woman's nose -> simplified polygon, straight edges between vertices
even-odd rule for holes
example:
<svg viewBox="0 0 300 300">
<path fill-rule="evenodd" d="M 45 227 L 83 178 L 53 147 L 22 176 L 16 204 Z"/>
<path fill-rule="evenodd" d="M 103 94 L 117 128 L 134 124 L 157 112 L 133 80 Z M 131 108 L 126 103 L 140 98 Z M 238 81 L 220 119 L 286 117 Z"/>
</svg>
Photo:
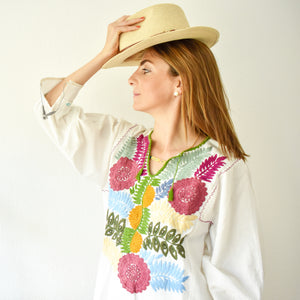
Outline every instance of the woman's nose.
<svg viewBox="0 0 300 300">
<path fill-rule="evenodd" d="M 132 86 L 133 84 L 133 82 L 132 75 L 131 75 L 128 80 L 129 85 Z"/>
<path fill-rule="evenodd" d="M 129 77 L 128 82 L 131 87 L 135 82 L 136 84 L 135 76 L 135 72 Z"/>
</svg>

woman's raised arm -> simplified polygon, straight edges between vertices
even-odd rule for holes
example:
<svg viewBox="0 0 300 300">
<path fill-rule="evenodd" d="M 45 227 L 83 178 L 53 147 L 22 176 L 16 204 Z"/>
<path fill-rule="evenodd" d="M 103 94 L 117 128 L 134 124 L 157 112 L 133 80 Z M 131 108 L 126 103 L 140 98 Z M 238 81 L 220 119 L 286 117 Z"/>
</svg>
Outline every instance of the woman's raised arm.
<svg viewBox="0 0 300 300">
<path fill-rule="evenodd" d="M 45 95 L 45 97 L 50 106 L 54 104 L 62 92 L 66 82 L 71 81 L 75 82 L 83 86 L 96 72 L 100 70 L 105 63 L 112 57 L 119 53 L 119 37 L 121 33 L 136 30 L 140 27 L 136 24 L 144 20 L 143 18 L 138 18 L 127 20 L 125 20 L 129 17 L 125 15 L 114 22 L 108 25 L 106 41 L 104 47 L 99 54 L 86 64 L 82 67 L 63 79 L 63 80 Z"/>
</svg>

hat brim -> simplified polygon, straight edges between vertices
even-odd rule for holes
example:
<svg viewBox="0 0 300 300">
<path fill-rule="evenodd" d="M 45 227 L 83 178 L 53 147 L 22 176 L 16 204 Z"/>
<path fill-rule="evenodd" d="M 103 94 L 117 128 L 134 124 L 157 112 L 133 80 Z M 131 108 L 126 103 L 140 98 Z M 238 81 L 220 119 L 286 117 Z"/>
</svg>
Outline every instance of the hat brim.
<svg viewBox="0 0 300 300">
<path fill-rule="evenodd" d="M 199 40 L 205 44 L 209 47 L 212 47 L 218 41 L 219 37 L 219 33 L 216 29 L 209 27 L 197 26 L 199 27 L 191 27 L 184 29 L 177 30 L 165 32 L 148 38 L 137 43 L 125 49 L 113 57 L 105 63 L 102 67 L 104 69 L 115 67 L 128 66 L 136 66 L 140 64 L 140 59 L 128 59 L 135 54 L 157 44 L 159 44 L 175 40 L 188 39 L 194 39 Z"/>
</svg>

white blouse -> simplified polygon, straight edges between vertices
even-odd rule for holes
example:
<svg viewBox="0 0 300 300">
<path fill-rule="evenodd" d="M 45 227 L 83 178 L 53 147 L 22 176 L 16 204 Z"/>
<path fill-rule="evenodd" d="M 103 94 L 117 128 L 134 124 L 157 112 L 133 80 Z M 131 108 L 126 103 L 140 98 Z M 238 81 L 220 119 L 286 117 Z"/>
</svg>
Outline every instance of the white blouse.
<svg viewBox="0 0 300 300">
<path fill-rule="evenodd" d="M 143 299 L 170 300 L 188 299 L 192 300 L 227 299 L 260 299 L 263 285 L 263 270 L 256 215 L 255 201 L 248 166 L 241 160 L 237 159 L 231 160 L 222 155 L 218 143 L 212 139 L 207 139 L 199 145 L 187 150 L 168 160 L 156 174 L 151 174 L 149 167 L 149 157 L 151 149 L 151 130 L 107 115 L 90 113 L 84 113 L 82 109 L 72 103 L 82 86 L 70 80 L 53 106 L 49 106 L 44 95 L 63 79 L 61 78 L 46 78 L 41 80 L 41 98 L 36 104 L 34 109 L 39 122 L 46 132 L 79 173 L 93 180 L 101 187 L 105 210 L 106 222 L 102 253 L 96 283 L 94 300 L 122 298 L 124 300 Z"/>
</svg>

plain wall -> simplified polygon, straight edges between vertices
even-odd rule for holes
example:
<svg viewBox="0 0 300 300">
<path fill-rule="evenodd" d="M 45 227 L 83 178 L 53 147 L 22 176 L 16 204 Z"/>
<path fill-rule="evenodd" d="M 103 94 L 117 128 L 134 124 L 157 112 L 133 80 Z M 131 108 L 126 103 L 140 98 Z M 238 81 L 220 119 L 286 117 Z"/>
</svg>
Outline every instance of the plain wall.
<svg viewBox="0 0 300 300">
<path fill-rule="evenodd" d="M 0 18 L 1 113 L 0 122 L 1 145 L 0 150 L 0 300 L 85 300 L 92 299 L 102 241 L 104 218 L 99 190 L 96 186 L 76 173 L 38 125 L 32 110 L 34 103 L 39 100 L 39 82 L 42 77 L 64 77 L 77 69 L 94 57 L 104 46 L 107 25 L 124 14 L 131 14 L 158 1 L 85 0 L 20 1 L 1 1 Z M 191 26 L 203 25 L 217 28 L 221 34 L 219 43 L 212 48 L 218 62 L 223 81 L 231 104 L 231 113 L 242 145 L 250 155 L 249 163 L 257 199 L 265 272 L 264 300 L 292 300 L 300 298 L 299 277 L 299 191 L 299 100 L 300 6 L 297 0 L 257 0 L 247 1 L 187 0 L 174 2 L 184 9 Z M 88 111 L 108 113 L 150 126 L 152 122 L 150 117 L 132 110 L 132 93 L 127 81 L 134 68 L 118 68 L 99 72 L 83 87 L 76 102 Z"/>
</svg>

